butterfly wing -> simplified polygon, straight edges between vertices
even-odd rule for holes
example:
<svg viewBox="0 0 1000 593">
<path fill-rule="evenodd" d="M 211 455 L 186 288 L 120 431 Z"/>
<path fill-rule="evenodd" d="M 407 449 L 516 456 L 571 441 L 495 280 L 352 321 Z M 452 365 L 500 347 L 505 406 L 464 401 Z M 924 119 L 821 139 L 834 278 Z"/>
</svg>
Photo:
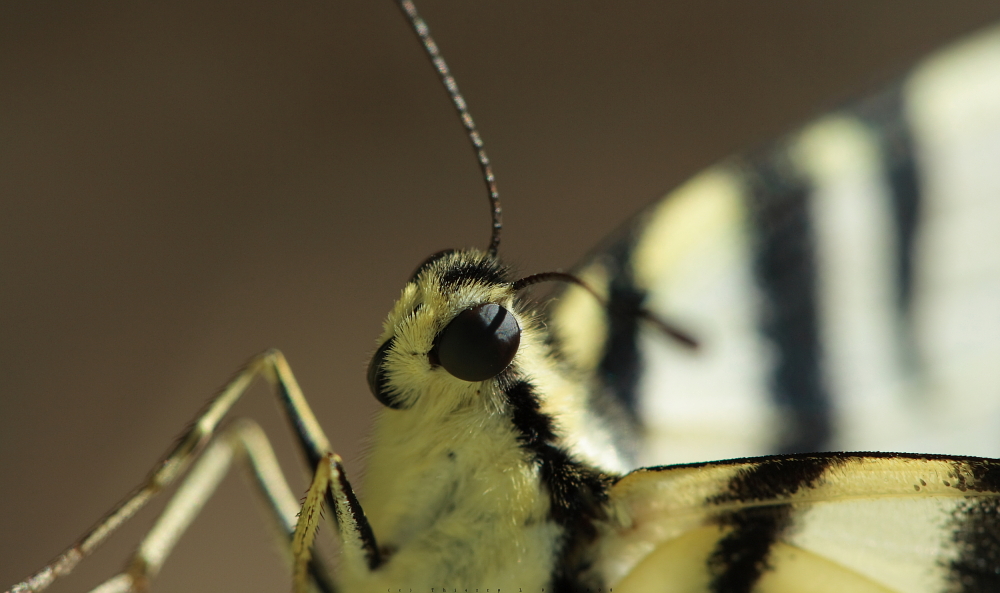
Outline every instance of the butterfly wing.
<svg viewBox="0 0 1000 593">
<path fill-rule="evenodd" d="M 635 470 L 611 488 L 608 521 L 600 538 L 596 568 L 615 591 L 725 592 L 885 592 L 1000 591 L 1000 461 L 971 458 L 890 454 L 840 454 L 779 456 Z"/>
<path fill-rule="evenodd" d="M 569 362 L 595 377 L 595 399 L 606 397 L 625 404 L 623 417 L 644 429 L 646 438 L 637 465 L 820 450 L 901 450 L 1000 456 L 1000 375 L 994 368 L 1000 352 L 1000 179 L 1000 31 L 994 28 L 925 60 L 893 86 L 814 121 L 775 144 L 719 163 L 668 194 L 577 271 L 608 297 L 610 316 L 585 292 L 569 287 L 552 310 L 551 326 Z M 629 313 L 641 307 L 688 329 L 703 342 L 699 352 L 690 353 Z"/>
</svg>

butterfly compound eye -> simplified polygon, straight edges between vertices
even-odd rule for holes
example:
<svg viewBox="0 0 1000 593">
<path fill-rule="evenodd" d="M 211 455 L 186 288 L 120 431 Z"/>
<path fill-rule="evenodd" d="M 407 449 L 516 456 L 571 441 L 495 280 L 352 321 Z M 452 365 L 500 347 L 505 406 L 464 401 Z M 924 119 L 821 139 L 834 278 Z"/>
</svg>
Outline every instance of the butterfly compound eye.
<svg viewBox="0 0 1000 593">
<path fill-rule="evenodd" d="M 384 368 L 385 357 L 394 344 L 394 339 L 390 339 L 379 347 L 373 356 L 370 362 L 367 375 L 369 386 L 373 394 L 378 401 L 389 408 L 400 409 L 402 406 L 395 396 L 389 391 L 388 384 Z"/>
<path fill-rule="evenodd" d="M 521 329 L 515 317 L 506 309 L 496 304 L 483 304 L 461 311 L 438 336 L 435 346 L 431 353 L 432 359 L 456 378 L 471 382 L 486 380 L 499 374 L 511 363 L 519 346 Z"/>
</svg>

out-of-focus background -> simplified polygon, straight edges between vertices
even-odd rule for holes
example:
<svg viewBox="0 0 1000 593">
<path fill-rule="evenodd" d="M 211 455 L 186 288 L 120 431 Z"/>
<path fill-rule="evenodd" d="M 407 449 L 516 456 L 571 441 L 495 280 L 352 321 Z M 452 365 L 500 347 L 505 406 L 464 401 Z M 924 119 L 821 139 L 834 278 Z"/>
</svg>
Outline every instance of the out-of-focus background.
<svg viewBox="0 0 1000 593">
<path fill-rule="evenodd" d="M 375 404 L 363 377 L 382 319 L 410 272 L 426 254 L 444 248 L 486 244 L 487 209 L 477 167 L 440 85 L 392 2 L 205 2 L 72 4 L 15 0 L 0 4 L 0 419 L 0 589 L 10 585 L 50 560 L 139 482 L 205 401 L 250 356 L 270 346 L 282 347 L 326 430 L 355 476 L 361 471 L 364 440 Z M 425 0 L 419 4 L 470 103 L 498 172 L 506 224 L 502 253 L 526 273 L 567 267 L 638 208 L 725 154 L 764 141 L 898 73 L 921 54 L 999 18 L 1000 5 L 990 0 L 938 4 L 895 1 L 681 3 L 585 1 L 449 3 Z M 290 585 L 241 477 L 230 477 L 167 562 L 156 591 L 284 591 Z M 116 571 L 155 513 L 147 511 L 54 591 L 84 591 Z M 257 388 L 238 410 L 266 425 L 300 491 L 306 488 L 285 427 L 265 389 Z"/>
</svg>

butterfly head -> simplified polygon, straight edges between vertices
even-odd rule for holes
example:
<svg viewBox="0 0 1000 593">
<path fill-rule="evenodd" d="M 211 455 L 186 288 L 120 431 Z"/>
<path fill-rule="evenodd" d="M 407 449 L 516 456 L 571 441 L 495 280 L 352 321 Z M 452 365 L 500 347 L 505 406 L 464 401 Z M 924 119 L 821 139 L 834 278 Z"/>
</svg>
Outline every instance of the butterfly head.
<svg viewBox="0 0 1000 593">
<path fill-rule="evenodd" d="M 508 269 L 495 257 L 476 249 L 435 253 L 418 267 L 387 318 L 368 372 L 369 385 L 376 399 L 388 408 L 405 410 L 417 407 L 447 412 L 469 404 L 475 398 L 490 398 L 495 389 L 483 387 L 509 382 L 517 373 L 525 349 L 532 349 L 540 331 L 533 315 L 519 300 Z"/>
</svg>

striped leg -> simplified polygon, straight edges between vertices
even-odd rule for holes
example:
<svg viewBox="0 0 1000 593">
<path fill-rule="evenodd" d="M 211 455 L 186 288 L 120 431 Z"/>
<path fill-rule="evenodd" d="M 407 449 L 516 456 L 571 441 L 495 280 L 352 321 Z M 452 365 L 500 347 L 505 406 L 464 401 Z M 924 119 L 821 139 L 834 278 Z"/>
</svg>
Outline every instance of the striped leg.
<svg viewBox="0 0 1000 593">
<path fill-rule="evenodd" d="M 338 530 L 338 538 L 342 554 L 342 568 L 346 568 L 355 574 L 363 574 L 378 567 L 381 562 L 380 555 L 370 526 L 347 478 L 340 457 L 331 452 L 316 465 L 313 480 L 301 509 L 292 539 L 293 571 L 293 593 L 307 593 L 311 581 L 310 576 L 315 580 L 312 555 L 312 549 L 322 513 L 324 502 L 332 507 Z"/>
<path fill-rule="evenodd" d="M 215 434 L 221 421 L 244 393 L 255 377 L 262 375 L 274 385 L 310 466 L 315 468 L 330 450 L 329 442 L 308 405 L 283 355 L 278 350 L 270 350 L 252 359 L 199 414 L 172 450 L 166 454 L 137 489 L 96 524 L 60 556 L 24 581 L 13 586 L 7 593 L 35 593 L 45 590 L 55 579 L 69 574 L 81 560 L 90 554 L 119 527 L 136 513 L 154 496 L 174 482 L 203 450 Z M 193 518 L 201 504 L 192 493 L 175 503 L 171 503 L 161 519 L 164 531 L 157 535 L 158 524 L 144 541 L 171 542 L 170 546 L 186 525 L 179 523 L 177 518 L 167 519 L 170 508 L 197 503 L 197 508 L 176 511 L 182 516 L 186 514 Z M 272 473 L 253 470 L 259 483 L 268 482 L 264 489 L 276 513 L 287 520 L 288 505 L 271 496 L 270 490 L 278 491 Z M 192 476 L 192 482 L 198 482 L 214 473 L 209 467 L 218 461 L 209 460 L 199 479 Z M 245 450 L 253 461 L 255 451 L 247 444 Z M 193 483 L 190 490 L 195 491 L 200 487 Z M 291 528 L 287 524 L 285 533 L 291 533 Z M 181 497 L 185 487 L 174 498 Z M 123 590 L 110 587 L 107 591 Z M 114 587 L 109 581 L 105 586 Z"/>
</svg>

